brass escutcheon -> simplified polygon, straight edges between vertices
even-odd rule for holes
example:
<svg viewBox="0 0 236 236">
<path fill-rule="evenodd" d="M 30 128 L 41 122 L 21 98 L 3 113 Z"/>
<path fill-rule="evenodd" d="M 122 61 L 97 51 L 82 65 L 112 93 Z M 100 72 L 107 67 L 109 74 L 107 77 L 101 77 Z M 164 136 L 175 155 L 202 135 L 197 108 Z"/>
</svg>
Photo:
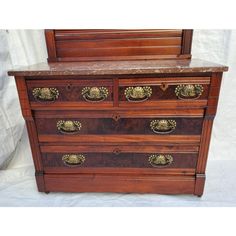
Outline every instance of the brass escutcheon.
<svg viewBox="0 0 236 236">
<path fill-rule="evenodd" d="M 158 154 L 154 154 L 150 156 L 149 157 L 148 159 L 150 164 L 154 167 L 165 167 L 173 163 L 173 157 L 170 155 L 159 154 L 158 156 Z"/>
<path fill-rule="evenodd" d="M 143 86 L 145 87 L 136 86 L 138 87 L 129 87 L 125 89 L 124 93 L 126 97 L 127 100 L 131 102 L 139 102 L 146 101 L 147 99 L 151 97 L 152 93 L 152 88 L 148 86 Z"/>
<path fill-rule="evenodd" d="M 170 133 L 174 131 L 176 127 L 176 121 L 174 120 L 167 120 L 164 119 L 160 120 L 153 120 L 150 122 L 150 126 L 151 130 L 155 133 L 161 134 L 165 134 Z"/>
<path fill-rule="evenodd" d="M 178 98 L 183 100 L 186 99 L 198 99 L 202 94 L 204 90 L 202 85 L 197 85 L 190 84 L 186 85 L 178 85 L 175 90 L 175 93 Z"/>
<path fill-rule="evenodd" d="M 107 98 L 109 93 L 107 88 L 103 87 L 86 87 L 84 88 L 83 88 L 81 93 L 84 99 L 89 102 L 100 102 L 106 99 Z"/>
<path fill-rule="evenodd" d="M 54 101 L 59 98 L 59 93 L 58 89 L 54 88 L 49 88 L 43 87 L 45 88 L 34 88 L 32 92 L 33 95 L 36 100 L 41 101 Z"/>
<path fill-rule="evenodd" d="M 86 159 L 84 155 L 80 154 L 67 154 L 62 156 L 62 161 L 63 161 L 65 165 L 72 166 L 77 166 L 83 164 L 85 160 Z"/>
<path fill-rule="evenodd" d="M 82 125 L 79 121 L 65 120 L 67 121 L 63 120 L 59 120 L 57 123 L 57 128 L 61 133 L 70 134 L 77 133 L 81 129 Z"/>
</svg>

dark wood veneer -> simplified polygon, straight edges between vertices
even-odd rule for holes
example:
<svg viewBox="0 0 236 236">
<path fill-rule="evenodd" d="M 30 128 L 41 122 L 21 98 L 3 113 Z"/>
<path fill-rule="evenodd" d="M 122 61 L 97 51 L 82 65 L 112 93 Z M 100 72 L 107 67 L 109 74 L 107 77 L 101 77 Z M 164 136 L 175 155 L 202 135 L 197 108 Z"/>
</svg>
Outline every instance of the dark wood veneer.
<svg viewBox="0 0 236 236">
<path fill-rule="evenodd" d="M 117 134 L 117 135 L 124 134 L 136 134 L 159 135 L 170 135 L 168 133 L 158 134 L 153 131 L 150 127 L 151 121 L 158 119 L 172 120 L 176 120 L 176 127 L 170 134 L 173 135 L 200 135 L 202 130 L 202 118 L 181 118 L 165 117 L 159 118 L 157 111 L 157 115 L 150 118 L 141 117 L 139 118 L 131 117 L 133 118 L 124 118 L 120 117 L 118 121 L 113 118 L 105 118 L 104 114 L 104 118 L 90 118 L 89 114 L 87 114 L 87 117 L 81 118 L 80 116 L 68 119 L 66 115 L 60 118 L 47 118 L 35 119 L 36 123 L 37 129 L 39 135 L 43 134 L 48 135 L 54 134 L 55 135 L 75 135 L 79 136 L 81 134 Z M 82 126 L 80 130 L 74 133 L 72 132 L 60 132 L 57 127 L 57 122 L 61 120 L 67 121 L 67 120 L 80 122 Z"/>
<path fill-rule="evenodd" d="M 80 166 L 67 166 L 63 163 L 62 158 L 63 154 L 59 153 L 43 153 L 42 157 L 44 166 L 54 168 L 60 167 L 64 167 L 69 173 L 71 169 L 76 169 L 79 173 L 79 169 L 90 168 L 97 168 L 95 167 L 102 168 L 100 167 L 107 168 L 141 168 L 156 169 L 156 173 L 160 169 L 167 169 L 165 170 L 176 168 L 181 168 L 195 169 L 196 165 L 197 153 L 193 154 L 187 153 L 189 154 L 177 153 L 167 153 L 172 155 L 174 160 L 173 163 L 168 166 L 164 167 L 155 167 L 151 166 L 148 160 L 149 156 L 153 153 L 122 153 L 118 148 L 113 150 L 113 152 L 109 153 L 99 153 L 101 152 L 93 153 L 88 153 L 84 152 L 82 153 L 86 158 L 84 163 Z M 70 154 L 75 152 L 69 152 Z"/>
</svg>

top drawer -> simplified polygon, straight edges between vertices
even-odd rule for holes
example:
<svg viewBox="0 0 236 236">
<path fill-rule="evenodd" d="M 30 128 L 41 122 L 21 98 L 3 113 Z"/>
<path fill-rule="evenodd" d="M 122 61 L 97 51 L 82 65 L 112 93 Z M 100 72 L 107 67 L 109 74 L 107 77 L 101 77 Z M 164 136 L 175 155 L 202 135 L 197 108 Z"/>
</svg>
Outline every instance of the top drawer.
<svg viewBox="0 0 236 236">
<path fill-rule="evenodd" d="M 207 104 L 208 95 L 209 91 L 210 77 L 168 77 L 164 78 L 157 78 L 123 79 L 119 81 L 119 107 L 145 107 L 166 108 L 189 107 L 205 107 Z"/>
<path fill-rule="evenodd" d="M 102 80 L 97 80 L 65 79 L 58 80 L 47 79 L 37 80 L 28 80 L 27 83 L 28 94 L 32 107 L 49 106 L 70 106 L 89 107 L 97 105 L 97 103 L 101 104 L 102 106 L 111 107 L 113 106 L 113 89 L 112 80 L 108 79 Z"/>
</svg>

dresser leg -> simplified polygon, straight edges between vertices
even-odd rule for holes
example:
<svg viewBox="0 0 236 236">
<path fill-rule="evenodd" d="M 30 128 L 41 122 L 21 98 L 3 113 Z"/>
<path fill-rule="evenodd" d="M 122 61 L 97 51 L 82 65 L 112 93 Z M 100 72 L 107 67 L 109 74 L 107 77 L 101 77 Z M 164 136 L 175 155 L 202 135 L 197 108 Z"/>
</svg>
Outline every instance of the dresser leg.
<svg viewBox="0 0 236 236">
<path fill-rule="evenodd" d="M 205 174 L 196 174 L 196 179 L 195 184 L 194 195 L 198 195 L 196 196 L 201 197 L 203 194 L 205 182 Z"/>
<path fill-rule="evenodd" d="M 39 193 L 40 192 L 44 192 L 46 191 L 44 181 L 44 175 L 43 171 L 36 171 L 35 174 L 36 181 Z"/>
<path fill-rule="evenodd" d="M 51 192 L 49 191 L 45 191 L 45 194 L 49 194 Z"/>
</svg>

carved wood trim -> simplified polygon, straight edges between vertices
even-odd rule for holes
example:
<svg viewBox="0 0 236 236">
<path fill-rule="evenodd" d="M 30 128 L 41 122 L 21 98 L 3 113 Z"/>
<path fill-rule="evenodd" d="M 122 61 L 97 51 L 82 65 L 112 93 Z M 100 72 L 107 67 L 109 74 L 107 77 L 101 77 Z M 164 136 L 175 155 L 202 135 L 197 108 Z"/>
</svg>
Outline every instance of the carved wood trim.
<svg viewBox="0 0 236 236">
<path fill-rule="evenodd" d="M 208 102 L 207 107 L 205 114 L 206 116 L 213 117 L 215 116 L 217 109 L 219 96 L 221 83 L 222 79 L 222 72 L 218 73 L 212 73 L 210 89 L 209 90 Z"/>
<path fill-rule="evenodd" d="M 189 60 L 191 57 L 191 52 L 192 42 L 193 30 L 187 29 L 189 30 L 184 29 L 186 30 L 183 30 L 182 41 L 182 48 L 181 53 L 184 54 L 189 54 Z"/>
<path fill-rule="evenodd" d="M 48 62 L 54 62 L 58 61 L 57 56 L 56 47 L 55 38 L 55 34 L 54 30 L 50 30 L 49 29 L 45 30 L 45 35 L 46 43 L 48 54 Z"/>
<path fill-rule="evenodd" d="M 22 114 L 25 120 L 32 120 L 32 114 L 28 97 L 27 89 L 26 85 L 25 78 L 21 76 L 16 76 L 15 79 L 20 102 Z"/>
<path fill-rule="evenodd" d="M 205 173 L 206 166 L 208 154 L 210 142 L 211 136 L 212 127 L 213 123 L 213 119 L 208 119 L 207 116 L 204 120 L 202 130 L 201 140 L 200 144 L 199 155 L 197 165 L 197 173 L 201 174 Z"/>
</svg>

